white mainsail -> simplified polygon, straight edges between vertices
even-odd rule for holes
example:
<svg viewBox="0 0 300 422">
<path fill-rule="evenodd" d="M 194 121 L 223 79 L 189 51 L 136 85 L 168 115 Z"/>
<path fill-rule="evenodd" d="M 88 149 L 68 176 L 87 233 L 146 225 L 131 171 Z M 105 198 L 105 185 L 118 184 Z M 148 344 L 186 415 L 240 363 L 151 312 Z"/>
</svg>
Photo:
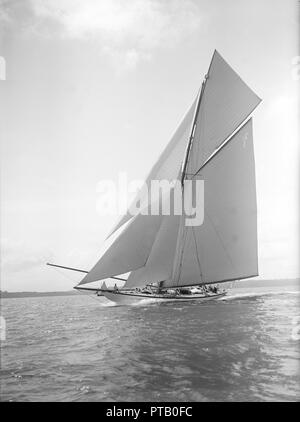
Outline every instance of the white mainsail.
<svg viewBox="0 0 300 422">
<path fill-rule="evenodd" d="M 252 135 L 252 120 L 250 119 L 219 151 L 213 158 L 204 165 L 196 177 L 205 181 L 204 221 L 202 225 L 193 227 L 184 227 L 177 241 L 182 244 L 181 253 L 177 254 L 174 263 L 174 270 L 171 278 L 165 282 L 163 286 L 187 285 L 240 279 L 258 275 L 257 260 L 256 195 L 254 157 Z"/>
<path fill-rule="evenodd" d="M 97 263 L 81 282 L 83 284 L 128 272 L 131 273 L 124 287 L 132 287 L 143 286 L 152 282 L 163 282 L 163 287 L 180 286 L 240 279 L 257 275 L 257 240 L 255 171 L 252 132 L 252 120 L 245 121 L 260 101 L 256 94 L 249 88 L 216 51 L 215 52 L 199 100 L 194 102 L 168 145 L 151 171 L 146 181 L 147 186 L 153 180 L 172 180 L 177 177 L 181 166 L 183 170 L 183 179 L 204 180 L 205 191 L 204 210 L 204 221 L 201 226 L 185 227 L 185 215 L 138 215 L 134 217 L 128 212 L 112 231 L 123 229 L 121 233 L 101 257 Z M 244 122 L 244 126 L 234 133 Z"/>
</svg>

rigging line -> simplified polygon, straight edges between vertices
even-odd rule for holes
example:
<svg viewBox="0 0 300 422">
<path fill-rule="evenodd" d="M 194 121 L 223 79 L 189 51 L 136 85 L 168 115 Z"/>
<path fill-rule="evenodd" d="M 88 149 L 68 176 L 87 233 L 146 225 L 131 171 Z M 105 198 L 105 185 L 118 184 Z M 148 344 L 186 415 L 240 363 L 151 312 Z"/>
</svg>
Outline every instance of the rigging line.
<svg viewBox="0 0 300 422">
<path fill-rule="evenodd" d="M 69 276 L 64 272 L 63 272 L 60 270 L 56 268 L 53 269 L 59 274 L 62 275 L 67 278 L 67 279 L 72 281 L 72 283 L 75 283 L 75 281 Z M 87 294 L 83 292 L 78 289 L 75 289 L 80 292 L 78 293 L 85 294 L 87 296 L 88 296 L 94 299 L 94 300 L 98 300 L 94 297 L 94 295 L 92 296 L 91 294 Z"/>
<path fill-rule="evenodd" d="M 56 268 L 60 268 L 69 270 L 79 272 L 88 274 L 89 272 L 89 271 L 78 269 L 72 267 L 68 267 L 55 264 L 47 263 L 46 265 Z M 114 279 L 122 281 L 126 281 L 128 280 L 120 277 L 114 276 L 108 276 L 110 277 L 105 277 L 108 278 Z M 80 283 L 79 284 L 80 286 Z"/>
<path fill-rule="evenodd" d="M 203 281 L 203 276 L 200 260 L 198 251 L 198 247 L 195 235 L 195 231 L 193 226 L 192 228 L 192 231 L 194 239 L 196 251 L 196 255 L 199 268 L 200 271 L 201 281 Z"/>
<path fill-rule="evenodd" d="M 186 243 L 187 231 L 185 227 L 185 225 L 182 229 L 182 239 L 181 244 L 182 246 L 180 254 L 180 259 L 178 267 L 178 276 L 176 276 L 177 282 L 178 285 L 180 279 L 182 268 L 183 258 L 185 243 Z M 183 217 L 182 218 L 183 220 Z"/>
<path fill-rule="evenodd" d="M 159 225 L 158 230 L 157 230 L 155 238 L 151 246 L 149 254 L 147 257 L 145 262 L 141 267 L 137 268 L 137 270 L 143 267 L 146 267 L 147 264 L 151 254 L 156 240 L 162 227 L 162 224 L 165 216 L 164 215 L 160 216 L 162 217 L 160 222 Z"/>
<path fill-rule="evenodd" d="M 208 213 L 206 215 L 208 218 L 217 236 L 218 237 L 222 247 L 234 270 L 237 270 L 230 256 L 228 251 L 227 250 L 225 245 L 224 244 L 220 234 L 219 235 L 218 231 Z"/>
<path fill-rule="evenodd" d="M 74 279 L 73 279 L 64 272 L 56 268 L 54 268 L 54 272 L 55 270 L 58 274 L 62 275 L 69 280 L 73 282 L 71 283 L 75 283 Z"/>
<path fill-rule="evenodd" d="M 83 292 L 79 290 L 78 290 L 81 295 L 83 295 L 88 296 L 88 297 L 93 299 L 97 301 L 98 305 L 100 305 L 99 300 L 99 299 L 95 297 L 95 295 L 88 294 Z"/>
</svg>

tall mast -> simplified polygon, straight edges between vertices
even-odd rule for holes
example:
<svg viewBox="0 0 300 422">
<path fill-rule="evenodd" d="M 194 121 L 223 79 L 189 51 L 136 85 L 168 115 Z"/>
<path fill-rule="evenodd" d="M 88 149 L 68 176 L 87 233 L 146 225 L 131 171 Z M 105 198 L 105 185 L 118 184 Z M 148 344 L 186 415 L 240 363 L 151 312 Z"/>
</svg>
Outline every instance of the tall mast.
<svg viewBox="0 0 300 422">
<path fill-rule="evenodd" d="M 203 81 L 199 92 L 196 106 L 190 135 L 186 150 L 185 155 L 182 166 L 181 183 L 182 191 L 182 195 L 184 195 L 184 182 L 186 174 L 186 171 L 189 160 L 191 150 L 194 139 L 196 127 L 197 118 L 199 113 L 201 102 L 203 95 L 209 71 L 205 76 Z M 182 263 L 184 248 L 184 243 L 186 234 L 186 230 L 182 226 L 179 230 L 179 235 L 181 238 L 180 243 L 180 247 L 178 253 L 180 257 L 178 264 L 177 282 L 179 281 Z"/>
<path fill-rule="evenodd" d="M 185 153 L 184 159 L 182 165 L 181 181 L 182 191 L 184 188 L 184 181 L 186 173 L 186 170 L 188 163 L 191 149 L 195 134 L 196 124 L 197 119 L 203 94 L 206 82 L 208 78 L 208 74 L 206 74 L 201 86 L 201 89 L 199 90 L 197 102 L 196 104 L 194 116 L 189 139 Z"/>
</svg>

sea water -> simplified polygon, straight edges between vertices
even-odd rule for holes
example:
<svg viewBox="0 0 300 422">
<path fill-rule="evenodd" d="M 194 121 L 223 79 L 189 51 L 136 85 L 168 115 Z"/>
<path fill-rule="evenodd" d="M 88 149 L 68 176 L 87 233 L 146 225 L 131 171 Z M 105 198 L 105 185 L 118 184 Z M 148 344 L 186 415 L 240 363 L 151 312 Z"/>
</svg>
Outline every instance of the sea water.
<svg viewBox="0 0 300 422">
<path fill-rule="evenodd" d="M 6 338 L 1 344 L 1 401 L 224 401 L 295 401 L 300 399 L 300 332 L 299 285 L 285 281 L 271 283 L 240 283 L 223 299 L 205 303 L 193 302 L 171 302 L 159 303 L 149 300 L 133 306 L 115 306 L 104 298 L 79 294 L 75 296 L 1 299 L 1 313 L 6 323 Z"/>
</svg>

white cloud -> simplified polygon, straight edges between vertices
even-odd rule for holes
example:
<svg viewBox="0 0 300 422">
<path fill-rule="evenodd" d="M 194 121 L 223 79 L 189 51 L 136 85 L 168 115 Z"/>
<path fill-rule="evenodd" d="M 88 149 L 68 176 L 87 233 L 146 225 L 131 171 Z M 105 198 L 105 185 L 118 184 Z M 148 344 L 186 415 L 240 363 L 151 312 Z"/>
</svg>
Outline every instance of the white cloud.
<svg viewBox="0 0 300 422">
<path fill-rule="evenodd" d="M 116 67 L 120 66 L 126 70 L 134 69 L 140 61 L 150 59 L 154 50 L 158 48 L 171 48 L 198 29 L 200 22 L 198 6 L 191 0 L 115 0 L 30 0 L 36 18 L 45 22 L 50 20 L 60 24 L 61 33 L 65 38 L 90 40 L 98 42 L 102 52 L 108 56 Z"/>
<path fill-rule="evenodd" d="M 130 49 L 123 51 L 120 49 L 112 48 L 105 46 L 102 51 L 109 58 L 117 74 L 119 74 L 125 71 L 129 71 L 135 69 L 141 60 L 150 60 L 150 55 L 141 51 L 134 49 Z"/>
</svg>

